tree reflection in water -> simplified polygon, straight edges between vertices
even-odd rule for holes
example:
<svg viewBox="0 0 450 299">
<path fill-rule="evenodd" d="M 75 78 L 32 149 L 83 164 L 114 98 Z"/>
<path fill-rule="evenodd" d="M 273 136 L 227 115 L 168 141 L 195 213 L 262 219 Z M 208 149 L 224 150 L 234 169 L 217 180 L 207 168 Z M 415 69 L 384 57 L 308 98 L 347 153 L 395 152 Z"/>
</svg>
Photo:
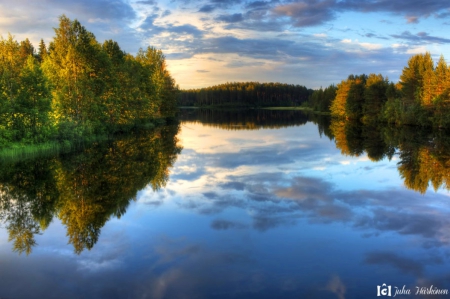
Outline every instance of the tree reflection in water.
<svg viewBox="0 0 450 299">
<path fill-rule="evenodd" d="M 268 127 L 273 129 L 306 124 L 309 120 L 317 124 L 320 135 L 324 135 L 335 141 L 336 146 L 343 155 L 354 156 L 360 156 L 366 153 L 369 159 L 375 162 L 386 158 L 391 160 L 397 152 L 399 160 L 398 170 L 407 188 L 417 191 L 424 194 L 431 182 L 436 191 L 440 186 L 450 190 L 450 136 L 444 131 L 434 131 L 420 127 L 408 126 L 395 127 L 375 122 L 369 122 L 365 124 L 360 122 L 332 118 L 328 116 L 306 113 L 302 111 L 264 110 L 233 110 L 187 109 L 181 112 L 180 118 L 185 122 L 199 122 L 205 125 L 231 130 L 254 130 Z"/>
<path fill-rule="evenodd" d="M 69 241 L 74 247 L 75 252 L 79 254 L 85 249 L 91 249 L 98 240 L 101 229 L 111 217 L 120 218 L 126 211 L 131 199 L 134 199 L 138 191 L 149 185 L 155 190 L 165 186 L 169 176 L 169 169 L 173 164 L 181 150 L 176 136 L 179 130 L 179 124 L 164 127 L 151 132 L 138 132 L 126 138 L 120 138 L 107 142 L 94 144 L 80 152 L 38 161 L 24 161 L 10 165 L 5 162 L 0 167 L 0 219 L 4 222 L 9 233 L 9 241 L 13 241 L 13 251 L 29 254 L 36 244 L 35 235 L 46 229 L 54 217 L 58 217 L 66 228 Z"/>
<path fill-rule="evenodd" d="M 403 180 L 406 187 L 410 189 L 424 194 L 427 190 L 430 183 L 436 190 L 442 187 L 450 190 L 450 136 L 444 131 L 433 131 L 418 127 L 407 126 L 395 127 L 380 125 L 364 125 L 360 123 L 342 120 L 333 120 L 330 127 L 334 137 L 336 145 L 343 155 L 358 156 L 365 152 L 370 159 L 375 162 L 385 158 L 392 159 L 394 154 L 398 154 L 399 161 L 397 164 L 399 173 Z"/>
<path fill-rule="evenodd" d="M 30 160 L 12 164 L 0 161 L 0 221 L 5 224 L 14 251 L 29 254 L 36 243 L 35 236 L 46 229 L 54 217 L 58 217 L 66 228 L 69 243 L 73 245 L 75 252 L 79 254 L 85 249 L 90 249 L 96 244 L 103 226 L 113 217 L 120 218 L 126 211 L 131 200 L 136 198 L 137 192 L 149 185 L 155 191 L 165 186 L 169 178 L 169 171 L 181 150 L 177 137 L 180 126 L 175 124 L 149 132 L 138 132 L 130 136 L 92 145 L 77 153 L 65 154 L 55 157 L 37 160 Z M 261 110 L 227 111 L 200 109 L 189 109 L 180 112 L 180 119 L 186 123 L 194 122 L 229 130 L 256 130 L 262 128 L 278 128 L 303 125 L 310 121 L 317 124 L 320 135 L 324 135 L 334 142 L 343 155 L 358 156 L 365 154 L 374 162 L 399 156 L 397 166 L 406 187 L 424 194 L 430 184 L 436 189 L 443 187 L 450 190 L 450 137 L 443 131 L 431 131 L 415 127 L 391 127 L 373 123 L 369 124 L 333 119 L 326 116 L 307 114 L 301 111 L 281 111 Z"/>
</svg>

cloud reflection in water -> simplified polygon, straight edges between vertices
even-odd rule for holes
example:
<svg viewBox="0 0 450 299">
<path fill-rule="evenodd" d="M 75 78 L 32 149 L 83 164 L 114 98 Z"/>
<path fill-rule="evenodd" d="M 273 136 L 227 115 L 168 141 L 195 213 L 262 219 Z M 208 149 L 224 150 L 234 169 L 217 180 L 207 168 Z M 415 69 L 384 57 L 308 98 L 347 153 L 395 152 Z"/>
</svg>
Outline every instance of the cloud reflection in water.
<svg viewBox="0 0 450 299">
<path fill-rule="evenodd" d="M 366 298 L 375 295 L 376 285 L 382 283 L 445 287 L 449 285 L 448 263 L 450 235 L 449 198 L 446 192 L 429 192 L 424 195 L 404 188 L 393 161 L 384 160 L 374 163 L 364 156 L 356 157 L 343 156 L 327 138 L 318 139 L 317 128 L 310 123 L 300 127 L 289 127 L 278 130 L 239 131 L 240 138 L 236 139 L 236 132 L 189 123 L 189 130 L 183 126 L 179 137 L 184 149 L 171 171 L 167 187 L 155 192 L 149 187 L 138 193 L 136 203 L 132 203 L 120 220 L 112 220 L 107 223 L 96 246 L 77 257 L 72 256 L 62 244 L 45 234 L 37 240 L 41 246 L 26 260 L 13 254 L 1 242 L 0 297 L 24 298 L 31 294 L 46 296 L 44 289 L 52 289 L 55 297 L 84 298 L 197 298 Z M 21 290 L 15 280 L 19 277 L 22 282 L 36 281 L 26 290 Z M 53 223 L 50 230 L 60 227 L 60 223 Z M 56 285 L 52 282 L 57 278 L 64 281 Z M 46 272 L 47 265 L 52 265 L 51 273 Z"/>
</svg>

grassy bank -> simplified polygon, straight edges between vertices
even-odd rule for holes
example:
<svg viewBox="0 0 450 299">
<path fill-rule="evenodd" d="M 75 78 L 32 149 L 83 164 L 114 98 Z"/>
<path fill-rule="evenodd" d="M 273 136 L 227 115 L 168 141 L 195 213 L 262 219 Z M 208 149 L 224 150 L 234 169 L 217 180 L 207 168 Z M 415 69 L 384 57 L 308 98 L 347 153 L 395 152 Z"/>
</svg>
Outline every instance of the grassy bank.
<svg viewBox="0 0 450 299">
<path fill-rule="evenodd" d="M 22 160 L 27 159 L 33 159 L 41 157 L 56 155 L 62 152 L 69 152 L 72 148 L 72 144 L 67 142 L 63 143 L 55 141 L 38 144 L 30 144 L 26 145 L 18 143 L 14 144 L 7 148 L 0 149 L 0 162 L 13 162 Z"/>
<path fill-rule="evenodd" d="M 0 162 L 4 162 L 11 163 L 27 159 L 33 159 L 58 155 L 62 153 L 66 153 L 77 150 L 95 142 L 101 142 L 113 139 L 116 135 L 127 134 L 133 131 L 146 130 L 150 130 L 166 124 L 166 119 L 155 119 L 150 122 L 145 123 L 131 129 L 128 128 L 113 135 L 91 135 L 89 137 L 71 140 L 54 140 L 42 143 L 33 144 L 19 143 L 12 143 L 7 146 L 0 149 Z M 172 120 L 168 119 L 169 123 Z"/>
<path fill-rule="evenodd" d="M 308 111 L 312 111 L 312 108 L 303 106 L 299 106 L 293 107 L 285 106 L 287 107 L 262 107 L 259 109 L 276 110 L 299 110 Z"/>
</svg>

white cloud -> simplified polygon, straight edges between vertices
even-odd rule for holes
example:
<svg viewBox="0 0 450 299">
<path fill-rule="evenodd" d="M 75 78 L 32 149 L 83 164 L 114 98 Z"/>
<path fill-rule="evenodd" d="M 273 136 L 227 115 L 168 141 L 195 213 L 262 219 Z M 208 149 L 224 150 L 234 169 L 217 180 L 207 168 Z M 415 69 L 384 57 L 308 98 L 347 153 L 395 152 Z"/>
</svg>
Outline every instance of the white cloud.
<svg viewBox="0 0 450 299">
<path fill-rule="evenodd" d="M 326 167 L 314 167 L 311 169 L 319 171 L 323 171 L 327 169 Z"/>
<path fill-rule="evenodd" d="M 382 48 L 383 46 L 381 44 L 367 43 L 358 43 L 360 46 L 366 49 L 371 50 L 377 50 Z"/>
<path fill-rule="evenodd" d="M 413 55 L 416 54 L 422 54 L 426 52 L 428 51 L 426 50 L 428 50 L 426 46 L 420 46 L 418 47 L 414 47 L 407 50 L 406 53 L 409 54 Z"/>
</svg>

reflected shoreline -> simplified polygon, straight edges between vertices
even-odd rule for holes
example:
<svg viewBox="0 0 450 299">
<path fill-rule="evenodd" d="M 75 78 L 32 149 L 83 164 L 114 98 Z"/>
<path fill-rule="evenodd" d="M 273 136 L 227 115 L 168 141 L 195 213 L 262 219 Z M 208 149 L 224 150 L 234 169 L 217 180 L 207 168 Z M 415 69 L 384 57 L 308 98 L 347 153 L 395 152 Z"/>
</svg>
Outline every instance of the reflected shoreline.
<svg viewBox="0 0 450 299">
<path fill-rule="evenodd" d="M 204 125 L 227 130 L 243 130 L 278 129 L 293 126 L 301 126 L 311 121 L 318 126 L 320 136 L 324 135 L 335 142 L 336 148 L 340 149 L 343 155 L 357 157 L 366 154 L 374 162 L 380 161 L 386 158 L 390 160 L 397 154 L 399 158 L 398 170 L 407 188 L 421 193 L 425 193 L 430 183 L 436 191 L 440 188 L 450 189 L 450 153 L 450 136 L 443 131 L 420 127 L 403 126 L 397 127 L 379 123 L 364 124 L 356 121 L 343 120 L 301 111 L 287 111 L 258 109 L 240 110 L 217 110 L 201 108 L 197 109 L 180 109 L 179 119 L 184 123 L 200 123 Z"/>
<path fill-rule="evenodd" d="M 35 236 L 48 227 L 54 217 L 59 218 L 67 230 L 68 242 L 74 246 L 74 251 L 79 254 L 85 249 L 91 249 L 97 241 L 102 227 L 112 217 L 120 218 L 125 212 L 131 200 L 135 198 L 138 191 L 149 185 L 155 190 L 164 187 L 169 178 L 169 171 L 181 150 L 176 137 L 179 131 L 179 123 L 149 131 L 136 132 L 127 137 L 123 136 L 114 140 L 92 144 L 81 151 L 63 154 L 56 157 L 22 161 L 14 164 L 0 165 L 0 222 L 4 222 L 9 233 L 8 241 L 13 242 L 13 251 L 29 254 L 36 244 Z"/>
<path fill-rule="evenodd" d="M 440 187 L 450 190 L 450 138 L 444 132 L 408 127 L 370 126 L 359 123 L 334 119 L 301 111 L 265 110 L 238 110 L 228 111 L 204 109 L 181 109 L 179 116 L 181 123 L 165 126 L 152 131 L 137 132 L 128 137 L 122 136 L 114 140 L 92 144 L 80 152 L 63 154 L 58 157 L 22 161 L 14 164 L 0 165 L 0 222 L 5 223 L 14 252 L 29 254 L 36 245 L 35 236 L 46 229 L 54 217 L 59 218 L 67 230 L 68 242 L 72 244 L 76 253 L 92 248 L 97 241 L 102 227 L 112 218 L 124 215 L 131 200 L 135 199 L 137 192 L 150 185 L 155 192 L 168 183 L 170 170 L 182 150 L 177 137 L 181 126 L 200 123 L 204 126 L 234 131 L 243 130 L 276 129 L 305 125 L 309 122 L 316 124 L 320 135 L 334 142 L 342 155 L 358 157 L 366 154 L 374 162 L 398 157 L 397 169 L 407 188 L 425 195 L 430 183 L 437 191 Z M 259 157 L 247 158 L 253 161 L 245 161 L 244 156 L 230 164 L 236 166 L 247 163 L 265 163 L 271 157 L 259 151 Z M 288 163 L 293 156 L 278 156 L 279 163 Z M 216 222 L 215 227 L 222 228 L 236 225 L 226 222 Z M 288 151 L 288 155 L 296 154 Z"/>
<path fill-rule="evenodd" d="M 403 286 L 407 288 L 435 286 L 440 289 L 449 288 L 448 272 L 450 243 L 450 225 L 448 192 L 441 189 L 436 193 L 429 187 L 424 194 L 405 188 L 399 170 L 419 176 L 419 186 L 428 184 L 431 177 L 425 167 L 442 167 L 442 175 L 446 174 L 446 141 L 439 133 L 416 130 L 399 131 L 386 127 L 370 127 L 352 123 L 340 123 L 327 117 L 311 115 L 301 116 L 292 115 L 292 126 L 286 126 L 277 111 L 270 123 L 271 114 L 254 114 L 260 118 L 241 115 L 236 123 L 230 114 L 208 116 L 208 124 L 204 125 L 200 117 L 191 115 L 188 122 L 92 145 L 79 152 L 33 161 L 23 161 L 0 168 L 0 213 L 5 225 L 0 231 L 2 266 L 0 270 L 0 297 L 22 298 L 54 296 L 60 298 L 278 298 L 368 298 L 376 296 L 377 285 Z"/>
</svg>

